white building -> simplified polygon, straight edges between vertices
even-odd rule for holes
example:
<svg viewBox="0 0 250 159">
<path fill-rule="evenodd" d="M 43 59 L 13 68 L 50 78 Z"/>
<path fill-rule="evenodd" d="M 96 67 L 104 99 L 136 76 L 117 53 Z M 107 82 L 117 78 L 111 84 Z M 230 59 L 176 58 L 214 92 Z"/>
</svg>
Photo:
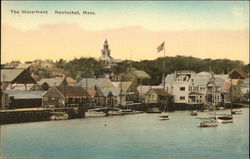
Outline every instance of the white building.
<svg viewBox="0 0 250 159">
<path fill-rule="evenodd" d="M 216 103 L 228 101 L 228 93 L 230 86 L 230 81 L 227 77 L 229 76 L 225 75 L 216 75 L 212 76 L 212 74 L 207 72 L 201 72 L 196 74 L 196 73 L 189 71 L 183 71 L 181 72 L 177 72 L 167 75 L 165 79 L 165 89 L 166 91 L 174 96 L 174 102 L 176 103 L 191 104 L 193 105 L 198 104 L 203 104 L 207 102 L 208 98 L 208 94 L 215 93 L 215 92 L 210 89 L 217 87 L 216 88 L 216 95 L 214 94 L 213 98 L 214 102 Z M 210 96 L 209 95 L 209 100 L 213 99 Z"/>
</svg>

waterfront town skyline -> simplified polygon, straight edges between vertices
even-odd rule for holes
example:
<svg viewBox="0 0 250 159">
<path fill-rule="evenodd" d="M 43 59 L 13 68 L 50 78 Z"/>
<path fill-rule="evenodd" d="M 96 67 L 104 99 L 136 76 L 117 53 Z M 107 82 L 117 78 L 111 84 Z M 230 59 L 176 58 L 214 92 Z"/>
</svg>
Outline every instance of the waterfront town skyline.
<svg viewBox="0 0 250 159">
<path fill-rule="evenodd" d="M 121 59 L 131 59 L 131 51 L 132 53 L 132 60 L 137 61 L 148 59 L 151 60 L 163 56 L 163 53 L 157 53 L 157 46 L 165 40 L 166 48 L 166 56 L 172 56 L 181 55 L 202 58 L 220 59 L 227 58 L 231 60 L 239 60 L 248 63 L 249 59 L 248 55 L 249 51 L 249 9 L 246 7 L 249 2 L 192 2 L 188 3 L 184 2 L 148 2 L 144 3 L 136 2 L 132 5 L 126 2 L 119 2 L 115 3 L 105 2 L 98 3 L 92 2 L 76 2 L 72 3 L 62 2 L 4 2 L 2 5 L 2 53 L 1 64 L 13 60 L 29 61 L 39 58 L 57 60 L 61 58 L 68 60 L 81 57 L 90 57 L 99 58 L 102 47 L 103 41 L 107 38 L 110 44 L 112 56 Z M 94 15 L 54 15 L 53 10 L 68 11 L 72 11 L 83 10 L 96 12 Z M 48 10 L 48 14 L 14 14 L 10 10 Z M 116 5 L 115 9 L 111 8 Z M 207 12 L 203 12 L 206 8 Z"/>
</svg>

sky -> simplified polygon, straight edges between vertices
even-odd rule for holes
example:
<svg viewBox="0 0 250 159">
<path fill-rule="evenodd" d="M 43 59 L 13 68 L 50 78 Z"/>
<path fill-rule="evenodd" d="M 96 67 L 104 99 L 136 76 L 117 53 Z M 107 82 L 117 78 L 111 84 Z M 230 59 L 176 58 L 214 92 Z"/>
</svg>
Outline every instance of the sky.
<svg viewBox="0 0 250 159">
<path fill-rule="evenodd" d="M 39 58 L 57 60 L 61 58 L 68 60 L 81 57 L 93 57 L 97 58 L 101 55 L 101 51 L 104 40 L 107 39 L 111 49 L 111 56 L 120 59 L 129 59 L 136 60 L 153 59 L 164 56 L 163 52 L 157 53 L 157 47 L 165 40 L 166 56 L 174 56 L 179 55 L 188 56 L 192 56 L 200 58 L 226 58 L 234 60 L 240 60 L 249 64 L 249 1 L 190 1 L 186 2 L 182 1 L 119 1 L 100 1 L 96 2 L 84 1 L 41 1 L 37 2 L 29 1 L 3 1 L 1 7 L 1 64 L 13 60 L 21 60 L 22 62 Z M 95 15 L 61 15 L 55 14 L 55 11 L 88 11 L 95 12 Z M 21 11 L 24 10 L 40 11 L 47 10 L 49 14 L 12 14 L 11 10 Z"/>
</svg>

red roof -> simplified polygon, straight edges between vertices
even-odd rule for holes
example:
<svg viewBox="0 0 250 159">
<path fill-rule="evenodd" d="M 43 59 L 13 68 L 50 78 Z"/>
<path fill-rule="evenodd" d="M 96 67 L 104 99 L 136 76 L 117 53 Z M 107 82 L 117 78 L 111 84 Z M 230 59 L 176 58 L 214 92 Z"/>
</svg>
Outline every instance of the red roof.
<svg viewBox="0 0 250 159">
<path fill-rule="evenodd" d="M 230 74 L 230 78 L 231 76 L 234 72 L 238 73 L 241 77 L 242 78 L 244 78 L 242 79 L 248 78 L 248 74 L 246 72 L 239 68 L 236 68 L 232 70 Z"/>
</svg>

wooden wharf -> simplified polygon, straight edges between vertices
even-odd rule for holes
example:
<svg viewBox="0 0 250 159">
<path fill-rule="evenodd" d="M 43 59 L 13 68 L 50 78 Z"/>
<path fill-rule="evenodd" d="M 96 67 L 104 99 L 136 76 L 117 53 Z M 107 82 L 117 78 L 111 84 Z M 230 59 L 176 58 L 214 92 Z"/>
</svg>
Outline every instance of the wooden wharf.
<svg viewBox="0 0 250 159">
<path fill-rule="evenodd" d="M 0 110 L 0 124 L 22 123 L 26 122 L 45 121 L 51 120 L 50 119 L 50 118 L 53 112 L 63 112 L 67 113 L 69 117 L 68 119 L 81 118 L 83 118 L 85 114 L 85 109 L 83 108 L 55 108 L 51 109 L 47 108 L 28 108 L 24 109 L 14 109 L 4 110 Z"/>
</svg>

